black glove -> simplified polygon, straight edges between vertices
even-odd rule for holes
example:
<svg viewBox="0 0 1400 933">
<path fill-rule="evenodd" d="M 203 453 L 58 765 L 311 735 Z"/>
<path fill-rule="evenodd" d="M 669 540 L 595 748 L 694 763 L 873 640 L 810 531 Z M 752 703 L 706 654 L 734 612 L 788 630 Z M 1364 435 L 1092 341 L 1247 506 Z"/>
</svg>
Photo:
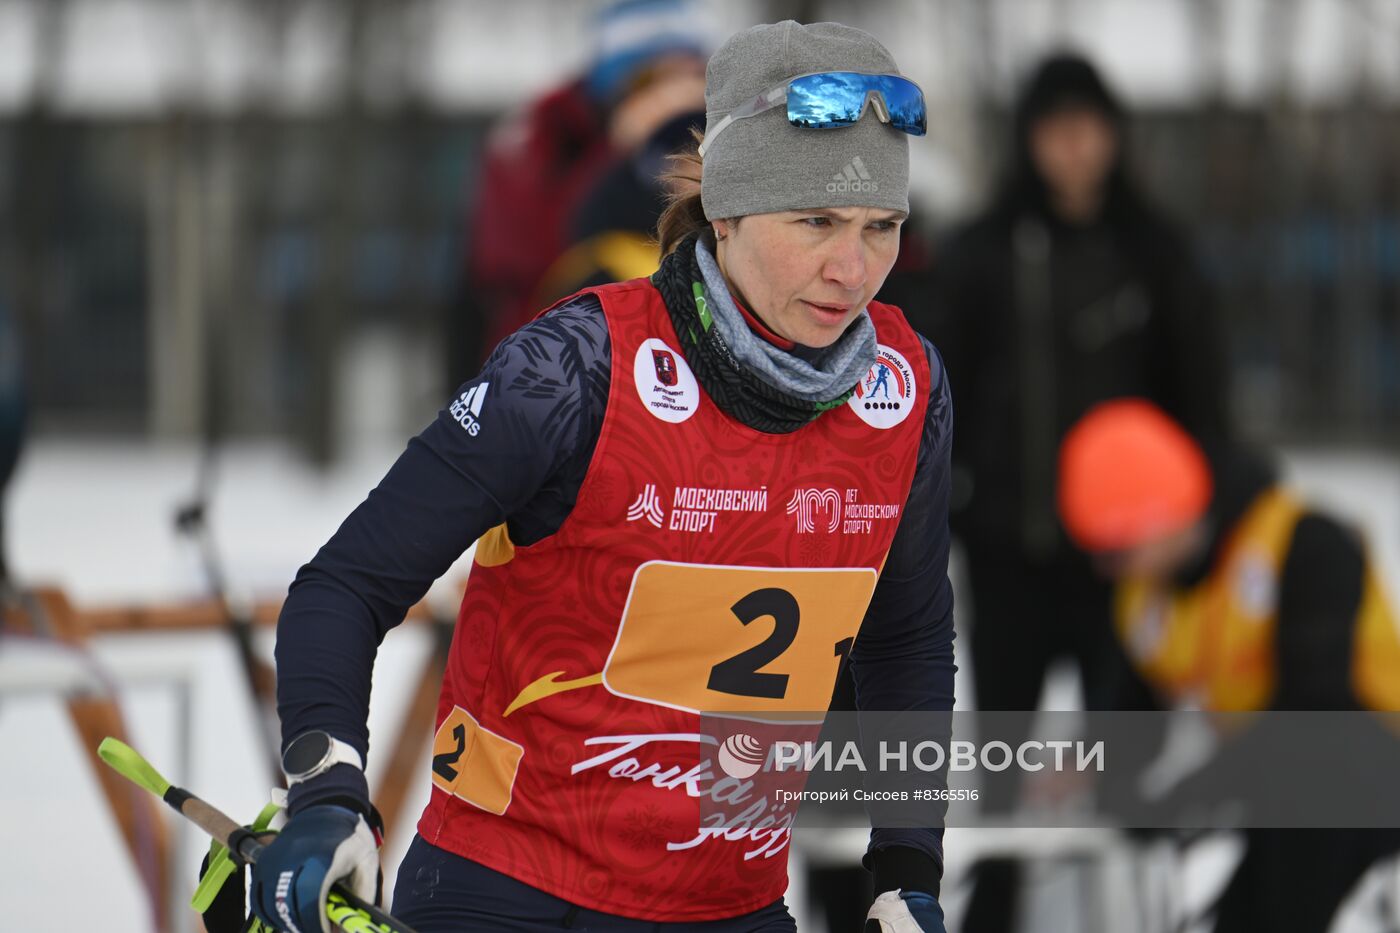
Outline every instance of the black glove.
<svg viewBox="0 0 1400 933">
<path fill-rule="evenodd" d="M 192 905 L 201 913 L 207 933 L 273 933 L 249 915 L 246 909 L 246 872 L 244 866 L 231 859 L 222 845 L 215 844 L 201 862 L 200 881 Z M 267 828 L 281 808 L 278 803 L 266 805 L 253 824 L 243 828 L 258 836 L 265 844 L 276 834 Z M 210 876 L 211 862 L 214 866 L 215 876 Z M 211 886 L 218 884 L 217 889 L 211 891 Z"/>
<path fill-rule="evenodd" d="M 208 907 L 201 915 L 206 933 L 242 933 L 248 925 L 249 919 L 245 904 L 246 880 L 246 870 L 241 865 L 233 874 L 229 875 Z M 206 854 L 201 864 L 199 878 L 203 879 L 209 868 L 210 855 Z"/>
</svg>

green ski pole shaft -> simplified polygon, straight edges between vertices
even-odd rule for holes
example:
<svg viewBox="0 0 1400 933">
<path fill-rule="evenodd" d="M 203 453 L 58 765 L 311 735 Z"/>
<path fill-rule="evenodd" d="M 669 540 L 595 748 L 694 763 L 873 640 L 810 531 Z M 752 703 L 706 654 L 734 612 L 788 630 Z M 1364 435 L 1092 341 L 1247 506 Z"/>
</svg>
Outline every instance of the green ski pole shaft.
<svg viewBox="0 0 1400 933">
<path fill-rule="evenodd" d="M 188 791 L 172 784 L 135 750 L 115 738 L 107 737 L 99 746 L 98 752 L 102 760 L 124 777 L 161 798 L 178 813 L 198 826 L 248 864 L 255 863 L 265 846 L 255 836 L 225 814 Z M 333 885 L 326 906 L 329 919 L 347 933 L 415 933 L 412 929 L 372 904 L 366 902 L 338 883 Z"/>
</svg>

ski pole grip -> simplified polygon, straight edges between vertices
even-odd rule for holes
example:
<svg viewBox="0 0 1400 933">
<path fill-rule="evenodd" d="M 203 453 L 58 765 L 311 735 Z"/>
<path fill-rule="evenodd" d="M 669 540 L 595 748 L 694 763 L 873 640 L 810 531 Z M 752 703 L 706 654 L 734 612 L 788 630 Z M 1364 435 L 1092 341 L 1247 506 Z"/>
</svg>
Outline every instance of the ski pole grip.
<svg viewBox="0 0 1400 933">
<path fill-rule="evenodd" d="M 182 815 L 199 826 L 216 839 L 227 842 L 242 827 L 230 818 L 201 799 L 178 787 L 172 785 L 163 795 L 164 801 Z"/>
</svg>

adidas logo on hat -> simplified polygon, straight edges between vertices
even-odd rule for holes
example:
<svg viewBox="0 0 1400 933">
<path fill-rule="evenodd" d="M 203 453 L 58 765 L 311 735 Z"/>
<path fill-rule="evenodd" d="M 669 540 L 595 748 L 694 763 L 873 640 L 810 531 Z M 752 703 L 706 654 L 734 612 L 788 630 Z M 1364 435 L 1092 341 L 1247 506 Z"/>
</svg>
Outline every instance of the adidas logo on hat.
<svg viewBox="0 0 1400 933">
<path fill-rule="evenodd" d="M 878 191 L 878 184 L 871 180 L 871 176 L 861 158 L 857 155 L 843 168 L 842 172 L 837 173 L 832 176 L 833 180 L 826 185 L 826 190 L 830 193 L 853 192 L 866 192 L 873 193 Z"/>
</svg>

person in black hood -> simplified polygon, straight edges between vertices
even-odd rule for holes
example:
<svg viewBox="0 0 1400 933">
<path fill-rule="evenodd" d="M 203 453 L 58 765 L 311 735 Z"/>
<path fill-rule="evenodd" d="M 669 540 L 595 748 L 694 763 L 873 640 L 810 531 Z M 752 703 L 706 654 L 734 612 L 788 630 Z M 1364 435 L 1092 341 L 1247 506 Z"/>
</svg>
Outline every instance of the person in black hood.
<svg viewBox="0 0 1400 933">
<path fill-rule="evenodd" d="M 966 424 L 956 456 L 964 478 L 964 505 L 954 517 L 955 528 L 970 548 L 1048 568 L 1072 553 L 1056 522 L 1053 506 L 1055 450 L 1066 428 L 1094 402 L 1127 394 L 1151 398 L 1204 438 L 1219 436 L 1226 428 L 1226 378 L 1218 318 L 1184 236 L 1134 185 L 1126 168 L 1126 115 L 1089 61 L 1064 53 L 1044 61 L 1028 82 L 1015 111 L 1013 149 L 1005 178 L 990 210 L 950 238 L 933 265 L 933 299 L 913 323 L 941 340 Z"/>
<path fill-rule="evenodd" d="M 1054 510 L 1057 445 L 1069 426 L 1097 401 L 1127 395 L 1151 398 L 1204 438 L 1226 433 L 1226 379 L 1217 317 L 1183 235 L 1138 191 L 1127 170 L 1127 114 L 1094 67 L 1080 56 L 1058 53 L 1037 67 L 1019 98 L 1014 117 L 1014 143 L 1003 184 L 990 207 L 935 252 L 928 303 L 910 321 L 942 348 L 961 417 L 953 455 L 955 482 L 952 527 L 964 546 L 973 607 L 972 668 L 978 710 L 1034 711 L 1049 663 L 1064 655 L 1077 661 L 1087 707 L 1102 709 L 1123 660 L 1109 633 L 1109 590 L 1065 538 Z M 1010 929 L 1016 911 L 1014 864 L 983 863 L 964 927 L 969 932 Z M 991 778 L 982 791 L 985 809 L 1009 808 L 1019 786 L 1011 771 Z"/>
</svg>

